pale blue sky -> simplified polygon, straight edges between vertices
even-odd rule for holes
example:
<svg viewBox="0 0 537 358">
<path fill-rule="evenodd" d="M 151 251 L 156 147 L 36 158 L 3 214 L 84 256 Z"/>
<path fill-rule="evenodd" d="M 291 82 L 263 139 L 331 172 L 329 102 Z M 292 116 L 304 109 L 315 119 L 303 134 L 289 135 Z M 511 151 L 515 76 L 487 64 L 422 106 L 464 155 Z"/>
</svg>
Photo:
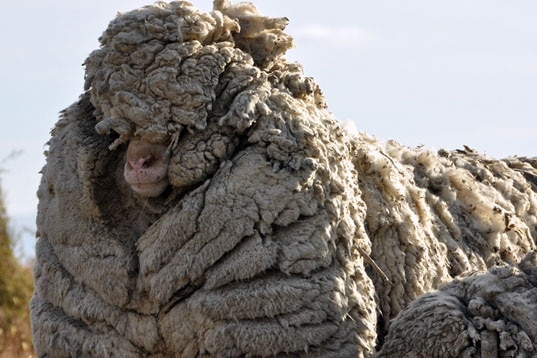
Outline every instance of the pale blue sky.
<svg viewBox="0 0 537 358">
<path fill-rule="evenodd" d="M 369 0 L 344 1 L 252 0 L 262 12 L 274 16 L 287 16 L 290 20 L 288 31 L 295 39 L 296 47 L 286 57 L 302 62 L 307 74 L 316 78 L 327 98 L 329 107 L 341 120 L 354 122 L 356 128 L 385 140 L 394 139 L 405 145 L 453 149 L 467 145 L 493 157 L 504 157 L 512 155 L 537 156 L 537 20 L 537 1 L 459 0 L 444 1 L 414 0 L 403 1 Z M 19 233 L 23 224 L 32 227 L 37 203 L 35 194 L 40 178 L 38 172 L 44 164 L 44 145 L 60 111 L 75 101 L 82 92 L 83 80 L 82 64 L 88 54 L 98 46 L 97 40 L 117 11 L 126 11 L 150 3 L 146 1 L 97 0 L 93 1 L 31 0 L 0 3 L 3 19 L 0 25 L 3 35 L 0 57 L 0 85 L 2 130 L 0 134 L 0 161 L 16 149 L 23 152 L 15 159 L 0 163 L 2 184 L 9 214 Z M 207 11 L 212 8 L 212 0 L 192 1 L 199 9 Z"/>
</svg>

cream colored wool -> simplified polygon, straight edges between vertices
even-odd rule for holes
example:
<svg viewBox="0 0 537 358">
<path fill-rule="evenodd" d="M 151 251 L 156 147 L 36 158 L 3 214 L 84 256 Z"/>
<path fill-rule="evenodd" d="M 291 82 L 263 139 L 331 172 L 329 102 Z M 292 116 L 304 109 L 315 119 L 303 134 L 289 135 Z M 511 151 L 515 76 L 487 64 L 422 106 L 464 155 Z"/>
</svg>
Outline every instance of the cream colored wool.
<svg viewBox="0 0 537 358">
<path fill-rule="evenodd" d="M 305 76 L 300 65 L 287 62 L 283 56 L 293 41 L 284 31 L 288 20 L 263 17 L 252 4 L 215 1 L 213 13 L 201 13 L 187 2 L 159 3 L 117 16 L 100 39 L 101 45 L 86 61 L 86 90 L 78 101 L 64 111 L 52 133 L 39 191 L 37 259 L 35 273 L 36 292 L 31 303 L 34 343 L 39 357 L 226 357 L 245 356 L 370 357 L 381 347 L 391 320 L 412 301 L 469 271 L 484 270 L 498 264 L 516 264 L 535 247 L 537 232 L 536 162 L 529 159 L 493 160 L 470 151 L 435 153 L 348 133 L 328 110 L 315 80 Z M 168 172 L 171 188 L 158 198 L 142 198 L 130 190 L 122 177 L 127 145 L 132 138 L 169 145 L 172 153 Z M 535 326 L 523 331 L 535 341 Z M 446 304 L 459 307 L 450 297 Z"/>
</svg>

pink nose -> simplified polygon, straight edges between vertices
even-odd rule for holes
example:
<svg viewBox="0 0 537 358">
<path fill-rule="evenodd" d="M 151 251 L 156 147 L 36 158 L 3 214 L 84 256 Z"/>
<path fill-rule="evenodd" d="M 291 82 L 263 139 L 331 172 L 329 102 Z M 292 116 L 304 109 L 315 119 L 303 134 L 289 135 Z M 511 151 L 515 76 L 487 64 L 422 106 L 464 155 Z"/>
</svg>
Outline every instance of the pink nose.
<svg viewBox="0 0 537 358">
<path fill-rule="evenodd" d="M 129 161 L 129 165 L 137 172 L 144 168 L 148 167 L 147 166 L 146 162 L 147 162 L 149 158 L 148 157 L 146 158 L 141 158 L 136 161 Z"/>
</svg>

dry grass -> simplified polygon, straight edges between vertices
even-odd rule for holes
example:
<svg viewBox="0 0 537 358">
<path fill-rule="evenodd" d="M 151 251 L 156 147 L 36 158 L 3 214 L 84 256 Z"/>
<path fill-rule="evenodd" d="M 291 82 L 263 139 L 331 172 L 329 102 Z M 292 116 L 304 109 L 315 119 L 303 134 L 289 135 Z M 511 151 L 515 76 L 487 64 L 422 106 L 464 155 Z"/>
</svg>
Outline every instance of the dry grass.
<svg viewBox="0 0 537 358">
<path fill-rule="evenodd" d="M 6 316 L 4 310 L 0 308 L 0 319 L 1 323 L 0 334 L 1 339 L 0 344 L 0 358 L 31 358 L 36 357 L 33 347 L 29 317 L 29 313 L 27 312 L 18 317 L 16 317 L 6 320 Z"/>
<path fill-rule="evenodd" d="M 13 239 L 8 228 L 8 220 L 5 208 L 3 202 L 2 192 L 0 188 L 0 358 L 25 357 L 23 358 L 35 357 L 32 341 L 29 307 L 29 301 L 33 292 L 33 278 L 31 265 L 21 265 L 13 254 Z"/>
</svg>

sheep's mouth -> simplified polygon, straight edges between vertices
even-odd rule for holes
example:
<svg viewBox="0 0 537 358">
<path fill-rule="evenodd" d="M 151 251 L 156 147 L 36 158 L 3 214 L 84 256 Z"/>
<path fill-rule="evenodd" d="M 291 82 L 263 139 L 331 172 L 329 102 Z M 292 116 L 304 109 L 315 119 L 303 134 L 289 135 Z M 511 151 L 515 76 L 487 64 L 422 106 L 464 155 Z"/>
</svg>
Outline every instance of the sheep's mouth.
<svg viewBox="0 0 537 358">
<path fill-rule="evenodd" d="M 168 187 L 169 183 L 167 177 L 156 181 L 141 182 L 131 183 L 131 188 L 137 193 L 143 196 L 158 196 Z"/>
</svg>

